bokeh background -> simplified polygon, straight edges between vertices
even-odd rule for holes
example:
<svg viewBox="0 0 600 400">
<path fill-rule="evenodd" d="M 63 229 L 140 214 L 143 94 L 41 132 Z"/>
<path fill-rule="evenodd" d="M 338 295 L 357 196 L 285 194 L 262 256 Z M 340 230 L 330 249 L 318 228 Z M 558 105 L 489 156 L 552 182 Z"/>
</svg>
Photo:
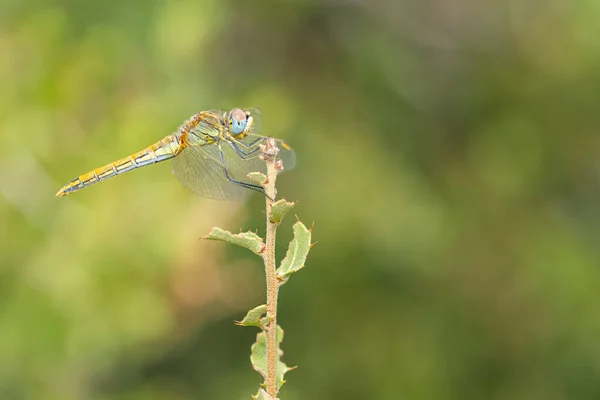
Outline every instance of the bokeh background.
<svg viewBox="0 0 600 400">
<path fill-rule="evenodd" d="M 284 361 L 299 368 L 288 374 L 281 399 L 599 399 L 600 395 L 600 5 L 597 1 L 353 0 L 305 1 L 155 1 L 1 0 L 0 7 L 0 399 L 78 399 L 125 400 L 248 399 L 262 381 L 249 362 L 249 350 L 257 331 L 232 324 L 264 299 L 264 278 L 259 258 L 226 244 L 198 241 L 212 227 L 264 230 L 263 198 L 254 194 L 247 203 L 221 202 L 194 197 L 171 176 L 169 163 L 137 170 L 60 200 L 53 193 L 77 175 L 136 151 L 170 133 L 192 114 L 204 109 L 260 106 L 264 117 L 263 133 L 287 139 L 299 155 L 296 169 L 280 177 L 279 194 L 299 202 L 294 212 L 308 224 L 315 222 L 313 248 L 306 267 L 281 289 L 280 322 L 285 330 Z M 279 230 L 278 253 L 285 252 L 293 217 Z"/>
</svg>

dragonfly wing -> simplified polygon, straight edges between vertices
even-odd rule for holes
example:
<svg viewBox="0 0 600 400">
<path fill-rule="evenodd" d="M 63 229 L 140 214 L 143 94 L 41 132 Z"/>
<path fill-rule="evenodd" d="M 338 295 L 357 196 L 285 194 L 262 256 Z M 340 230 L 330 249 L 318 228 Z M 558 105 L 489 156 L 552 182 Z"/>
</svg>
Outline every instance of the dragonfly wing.
<svg viewBox="0 0 600 400">
<path fill-rule="evenodd" d="M 248 190 L 227 180 L 220 158 L 218 146 L 214 144 L 205 146 L 188 146 L 179 154 L 173 159 L 172 171 L 175 176 L 181 183 L 195 194 L 202 197 L 224 200 L 240 200 L 250 194 Z"/>
<path fill-rule="evenodd" d="M 282 160 L 284 168 L 283 172 L 291 170 L 295 167 L 296 163 L 296 155 L 294 150 L 284 141 L 279 139 L 275 139 L 280 150 L 278 157 Z"/>
<path fill-rule="evenodd" d="M 262 130 L 262 126 L 263 122 L 262 113 L 259 108 L 245 108 L 242 110 L 246 113 L 251 115 L 253 119 L 253 126 L 251 130 L 251 133 L 259 135 Z"/>
<path fill-rule="evenodd" d="M 284 168 L 284 172 L 291 170 L 295 167 L 296 163 L 296 155 L 294 150 L 284 141 L 280 139 L 273 139 L 275 140 L 280 151 L 278 154 L 278 158 L 282 160 Z M 254 142 L 258 139 L 262 139 L 254 145 L 258 147 L 258 143 L 263 143 L 263 140 L 267 138 L 266 136 L 250 133 L 247 137 L 242 140 L 245 143 L 250 143 Z"/>
<path fill-rule="evenodd" d="M 262 154 L 258 145 L 262 140 L 244 151 L 253 153 L 241 156 L 226 139 L 217 144 L 198 146 L 189 145 L 173 159 L 173 174 L 187 188 L 197 195 L 214 199 L 239 200 L 249 195 L 251 191 L 227 179 L 224 168 L 226 168 L 229 176 L 233 179 L 245 183 L 257 185 L 246 176 L 251 172 L 261 172 L 266 173 L 266 163 L 258 157 Z M 279 155 L 284 164 L 284 171 L 294 168 L 295 162 L 295 153 L 284 141 L 276 140 L 280 151 Z M 253 135 L 249 142 L 265 138 L 261 136 Z"/>
<path fill-rule="evenodd" d="M 253 116 L 254 124 L 250 133 L 242 141 L 247 144 L 255 142 L 258 139 L 266 139 L 267 136 L 260 135 L 262 128 L 262 114 L 259 108 L 244 108 L 243 110 Z M 284 167 L 284 171 L 294 169 L 296 162 L 296 156 L 294 150 L 286 143 L 280 139 L 275 139 L 280 150 L 278 157 L 282 160 Z M 260 141 L 255 144 L 257 146 L 261 141 Z"/>
</svg>

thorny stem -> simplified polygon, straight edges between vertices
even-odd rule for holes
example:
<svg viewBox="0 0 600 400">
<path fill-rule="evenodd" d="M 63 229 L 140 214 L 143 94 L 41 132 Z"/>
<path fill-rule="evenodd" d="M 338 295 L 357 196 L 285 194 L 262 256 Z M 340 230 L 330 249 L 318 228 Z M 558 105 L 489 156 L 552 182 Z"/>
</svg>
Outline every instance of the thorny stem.
<svg viewBox="0 0 600 400">
<path fill-rule="evenodd" d="M 279 151 L 274 140 L 267 139 L 263 148 L 263 155 L 260 157 L 266 162 L 267 168 L 267 180 L 264 184 L 266 203 L 266 245 L 263 254 L 263 258 L 265 266 L 267 293 L 267 316 L 269 322 L 265 329 L 266 333 L 266 346 L 267 368 L 266 386 L 267 392 L 271 397 L 276 398 L 277 394 L 276 369 L 277 355 L 277 343 L 276 339 L 277 323 L 277 306 L 279 282 L 277 278 L 275 260 L 275 241 L 277 224 L 271 222 L 271 210 L 276 194 L 275 184 L 277 175 L 283 168 L 281 161 L 276 161 L 276 156 Z"/>
</svg>

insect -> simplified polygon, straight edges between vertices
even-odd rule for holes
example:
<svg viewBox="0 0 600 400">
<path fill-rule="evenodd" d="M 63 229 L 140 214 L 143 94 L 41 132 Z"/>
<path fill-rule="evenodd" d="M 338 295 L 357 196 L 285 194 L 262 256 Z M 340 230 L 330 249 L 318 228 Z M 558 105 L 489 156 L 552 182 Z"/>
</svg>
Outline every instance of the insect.
<svg viewBox="0 0 600 400">
<path fill-rule="evenodd" d="M 264 193 L 263 187 L 248 180 L 246 176 L 249 172 L 263 171 L 266 165 L 259 157 L 262 153 L 259 146 L 267 138 L 258 134 L 262 120 L 260 110 L 235 108 L 229 111 L 223 110 L 204 111 L 194 115 L 171 134 L 144 149 L 119 160 L 95 169 L 76 178 L 61 188 L 56 195 L 61 197 L 82 189 L 104 180 L 144 166 L 172 159 L 172 172 L 183 185 L 199 196 L 217 199 L 234 200 L 242 198 L 248 193 L 248 189 Z M 275 138 L 280 151 L 279 156 L 286 170 L 292 169 L 295 164 L 295 151 L 283 141 Z"/>
</svg>

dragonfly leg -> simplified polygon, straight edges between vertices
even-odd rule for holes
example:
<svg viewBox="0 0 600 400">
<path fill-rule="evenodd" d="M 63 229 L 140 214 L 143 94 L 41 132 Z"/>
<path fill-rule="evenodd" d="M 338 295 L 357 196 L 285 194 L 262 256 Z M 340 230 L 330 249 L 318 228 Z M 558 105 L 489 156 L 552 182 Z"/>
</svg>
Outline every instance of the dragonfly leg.
<svg viewBox="0 0 600 400">
<path fill-rule="evenodd" d="M 236 142 L 232 141 L 227 141 L 227 142 L 241 159 L 246 160 L 253 159 L 259 156 L 257 155 L 250 157 L 253 154 L 257 152 L 261 148 L 257 147 L 250 151 L 247 151 L 240 148 Z"/>
<path fill-rule="evenodd" d="M 259 137 L 250 143 L 244 143 L 243 141 L 239 140 L 233 139 L 236 143 L 246 148 L 251 148 L 255 146 L 255 145 L 266 138 L 263 137 Z"/>
<path fill-rule="evenodd" d="M 223 169 L 226 177 L 229 182 L 239 185 L 247 189 L 253 190 L 261 193 L 268 197 L 269 199 L 274 200 L 266 194 L 265 190 L 262 186 L 241 181 L 234 179 L 230 176 L 226 166 L 226 164 L 223 152 L 221 147 L 219 144 L 219 153 Z"/>
</svg>

